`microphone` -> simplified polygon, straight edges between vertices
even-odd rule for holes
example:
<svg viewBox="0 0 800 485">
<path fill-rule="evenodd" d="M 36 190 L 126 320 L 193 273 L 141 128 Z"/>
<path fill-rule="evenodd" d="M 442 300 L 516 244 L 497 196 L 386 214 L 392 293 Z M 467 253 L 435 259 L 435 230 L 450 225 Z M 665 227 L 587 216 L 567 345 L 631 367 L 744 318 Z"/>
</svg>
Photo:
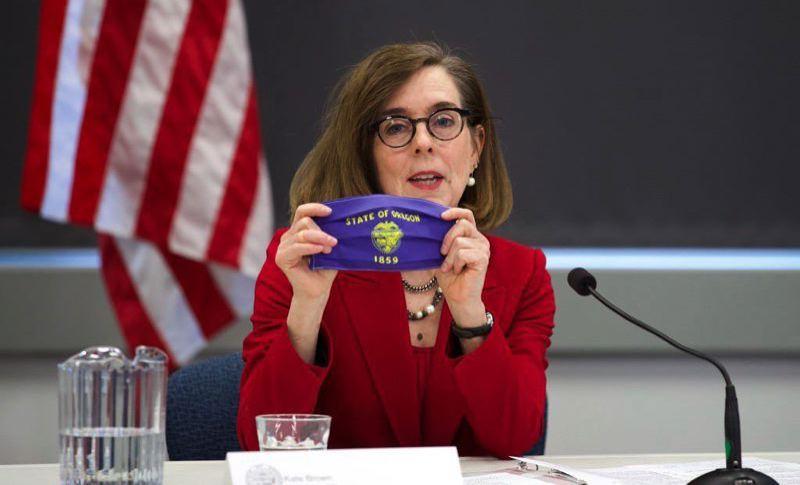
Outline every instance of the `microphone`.
<svg viewBox="0 0 800 485">
<path fill-rule="evenodd" d="M 728 372 L 721 363 L 712 357 L 683 345 L 658 330 L 628 314 L 603 297 L 597 290 L 597 280 L 590 272 L 583 268 L 574 268 L 568 275 L 568 283 L 576 293 L 582 296 L 592 295 L 605 306 L 626 320 L 661 339 L 680 350 L 713 364 L 722 374 L 725 381 L 725 404 L 724 427 L 726 458 L 726 468 L 714 470 L 692 480 L 688 485 L 721 485 L 725 484 L 746 485 L 778 485 L 777 481 L 763 473 L 750 468 L 742 468 L 741 451 L 740 423 L 736 393 Z"/>
</svg>

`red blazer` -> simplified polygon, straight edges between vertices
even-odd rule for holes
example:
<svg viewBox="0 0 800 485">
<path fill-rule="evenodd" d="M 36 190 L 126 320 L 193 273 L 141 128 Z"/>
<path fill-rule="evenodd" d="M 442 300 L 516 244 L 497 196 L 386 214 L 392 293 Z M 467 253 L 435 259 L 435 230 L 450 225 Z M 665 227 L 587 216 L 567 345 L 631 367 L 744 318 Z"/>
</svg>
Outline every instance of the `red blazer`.
<svg viewBox="0 0 800 485">
<path fill-rule="evenodd" d="M 527 452 L 540 436 L 545 399 L 547 362 L 545 353 L 550 344 L 555 304 L 543 253 L 498 237 L 489 236 L 491 255 L 481 299 L 494 317 L 494 328 L 479 348 L 464 357 L 458 341 L 449 330 L 451 315 L 445 300 L 423 404 L 418 396 L 416 368 L 410 342 L 404 293 L 398 272 L 338 272 L 322 320 L 317 354 L 323 365 L 310 365 L 301 360 L 289 341 L 286 320 L 293 291 L 287 279 L 273 261 L 283 230 L 279 230 L 268 247 L 266 260 L 256 284 L 252 332 L 245 338 L 243 352 L 245 367 L 241 381 L 238 426 L 239 440 L 244 450 L 258 450 L 255 415 L 269 413 L 318 413 L 332 416 L 329 448 L 456 445 L 461 455 L 494 455 L 500 457 Z"/>
</svg>

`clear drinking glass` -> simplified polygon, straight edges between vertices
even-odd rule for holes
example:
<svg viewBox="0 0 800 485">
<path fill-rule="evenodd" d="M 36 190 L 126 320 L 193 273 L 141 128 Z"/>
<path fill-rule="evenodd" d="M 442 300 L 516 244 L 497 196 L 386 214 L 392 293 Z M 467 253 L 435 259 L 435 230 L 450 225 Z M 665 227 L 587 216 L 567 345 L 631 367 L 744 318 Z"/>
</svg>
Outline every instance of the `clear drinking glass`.
<svg viewBox="0 0 800 485">
<path fill-rule="evenodd" d="M 58 365 L 59 387 L 60 477 L 61 485 L 117 484 L 154 485 L 163 483 L 163 462 L 166 454 L 164 433 L 166 408 L 167 356 L 158 348 L 141 346 L 136 349 L 136 356 L 131 362 L 119 349 L 112 347 L 89 347 Z"/>
<path fill-rule="evenodd" d="M 331 420 L 331 416 L 312 414 L 266 414 L 257 416 L 256 420 L 259 443 L 260 451 L 327 449 Z"/>
</svg>

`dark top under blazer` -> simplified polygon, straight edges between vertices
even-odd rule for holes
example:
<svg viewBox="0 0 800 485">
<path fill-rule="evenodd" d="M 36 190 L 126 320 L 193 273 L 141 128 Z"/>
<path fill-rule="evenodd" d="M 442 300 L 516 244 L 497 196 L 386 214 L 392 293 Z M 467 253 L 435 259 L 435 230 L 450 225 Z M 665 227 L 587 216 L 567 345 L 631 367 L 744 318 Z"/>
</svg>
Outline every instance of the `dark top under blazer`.
<svg viewBox="0 0 800 485">
<path fill-rule="evenodd" d="M 332 415 L 330 448 L 456 445 L 461 455 L 494 455 L 500 457 L 527 452 L 539 438 L 545 402 L 547 360 L 545 354 L 550 344 L 555 308 L 552 288 L 543 252 L 490 235 L 491 255 L 482 295 L 486 309 L 494 315 L 494 328 L 479 347 L 469 355 L 461 355 L 460 345 L 448 330 L 452 315 L 444 302 L 425 395 L 418 396 L 416 368 L 410 340 L 405 299 L 399 273 L 339 271 L 323 314 L 317 352 L 319 365 L 307 364 L 298 356 L 288 337 L 286 321 L 292 296 L 291 284 L 273 261 L 284 229 L 277 232 L 268 248 L 266 261 L 256 283 L 252 332 L 245 338 L 243 352 L 245 367 L 241 381 L 238 426 L 239 439 L 243 449 L 258 450 L 255 415 L 270 413 L 318 413 Z"/>
</svg>

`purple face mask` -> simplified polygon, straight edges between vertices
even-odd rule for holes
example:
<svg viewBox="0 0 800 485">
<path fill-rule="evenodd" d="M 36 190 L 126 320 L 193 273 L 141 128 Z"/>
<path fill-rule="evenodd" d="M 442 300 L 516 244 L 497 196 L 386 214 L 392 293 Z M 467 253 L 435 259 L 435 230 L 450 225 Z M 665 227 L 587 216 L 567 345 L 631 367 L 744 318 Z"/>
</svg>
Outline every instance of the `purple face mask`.
<svg viewBox="0 0 800 485">
<path fill-rule="evenodd" d="M 310 257 L 310 267 L 314 269 L 361 270 L 374 271 L 399 271 L 438 268 L 444 259 L 440 251 L 444 236 L 455 222 L 441 220 L 441 214 L 449 208 L 423 199 L 378 195 L 343 198 L 323 203 L 332 209 L 330 216 L 314 218 L 321 230 L 337 238 L 338 242 L 330 254 L 315 254 Z"/>
</svg>

